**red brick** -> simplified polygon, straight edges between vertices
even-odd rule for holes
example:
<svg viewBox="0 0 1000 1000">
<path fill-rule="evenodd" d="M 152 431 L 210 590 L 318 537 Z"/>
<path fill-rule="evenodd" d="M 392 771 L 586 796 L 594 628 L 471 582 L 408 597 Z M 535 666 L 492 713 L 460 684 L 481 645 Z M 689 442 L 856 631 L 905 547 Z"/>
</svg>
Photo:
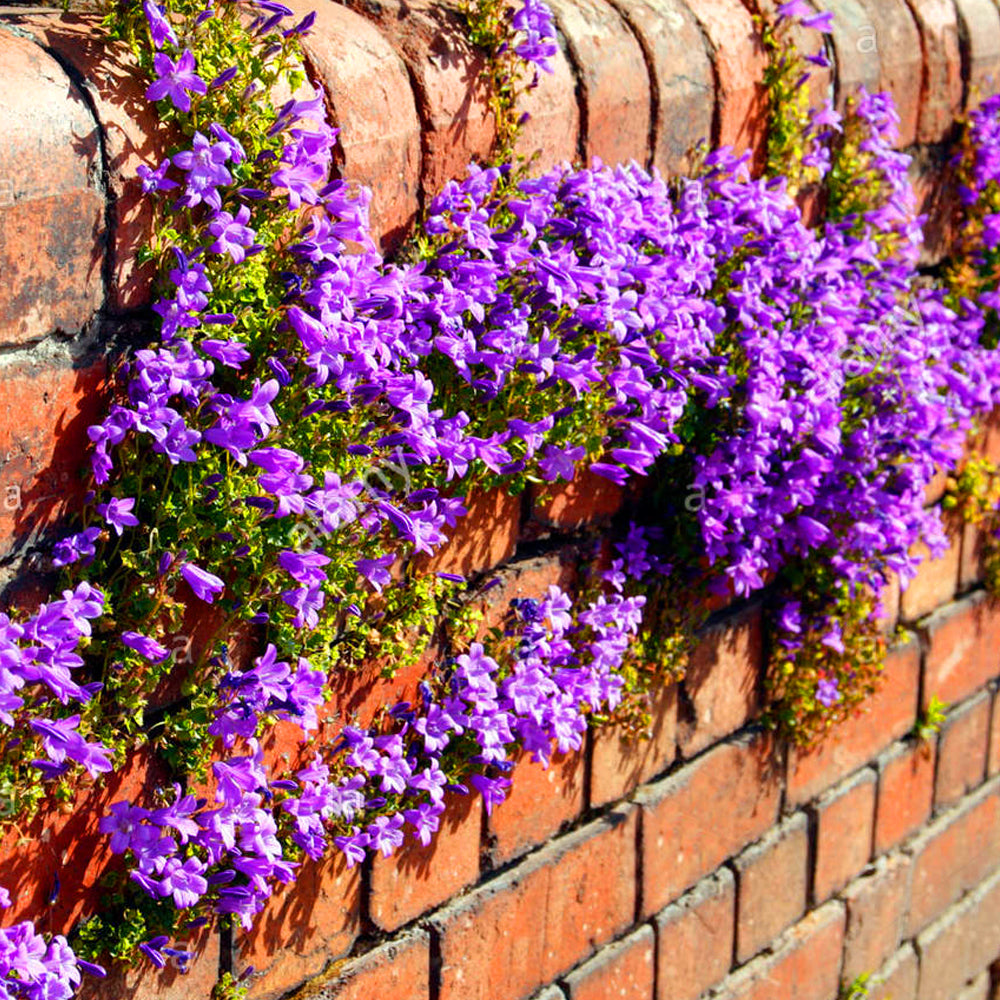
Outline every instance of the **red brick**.
<svg viewBox="0 0 1000 1000">
<path fill-rule="evenodd" d="M 423 128 L 421 185 L 428 198 L 440 191 L 448 180 L 464 176 L 469 161 L 483 161 L 490 152 L 495 132 L 493 114 L 489 111 L 487 89 L 481 75 L 486 64 L 483 55 L 471 47 L 459 12 L 428 0 L 351 0 L 346 5 L 372 19 L 407 66 Z"/>
<path fill-rule="evenodd" d="M 741 965 L 757 954 L 804 914 L 807 905 L 809 840 L 807 816 L 799 812 L 767 834 L 760 843 L 753 845 L 736 858 L 734 863 L 738 888 L 738 915 L 736 931 L 736 961 Z"/>
<path fill-rule="evenodd" d="M 586 163 L 596 156 L 610 165 L 634 159 L 644 164 L 649 156 L 651 85 L 639 43 L 614 7 L 604 0 L 553 0 L 550 6 L 567 43 L 581 89 L 583 108 L 581 118 Z"/>
<path fill-rule="evenodd" d="M 750 148 L 756 152 L 758 163 L 762 162 L 766 129 L 766 97 L 762 82 L 767 59 L 749 12 L 738 0 L 699 0 L 690 6 L 709 41 L 716 73 L 718 109 L 718 135 L 714 136 L 714 145 L 731 145 L 739 152 Z"/>
<path fill-rule="evenodd" d="M 430 958 L 429 936 L 421 930 L 389 941 L 350 961 L 335 963 L 320 977 L 295 994 L 299 1000 L 387 1000 L 404 997 L 408 1000 L 429 1000 Z"/>
<path fill-rule="evenodd" d="M 773 826 L 778 814 L 780 780 L 772 758 L 772 741 L 758 734 L 722 743 L 666 779 L 642 789 L 637 798 L 642 806 L 643 912 L 648 916 L 665 906 L 693 884 Z"/>
<path fill-rule="evenodd" d="M 968 59 L 966 108 L 975 107 L 983 99 L 995 92 L 1000 81 L 1000 13 L 995 5 L 987 0 L 955 0 L 959 31 L 963 49 Z"/>
<path fill-rule="evenodd" d="M 630 927 L 635 916 L 635 890 L 637 809 L 617 810 L 543 848 L 519 865 L 437 913 L 431 921 L 441 944 L 440 1000 L 518 1000 L 567 971 Z"/>
<path fill-rule="evenodd" d="M 921 103 L 923 79 L 923 62 L 920 35 L 915 19 L 906 0 L 862 0 L 868 18 L 854 39 L 854 50 L 870 60 L 875 54 L 872 45 L 877 46 L 877 57 L 880 69 L 878 91 L 888 90 L 892 94 L 899 117 L 899 146 L 903 149 L 916 141 L 918 119 Z"/>
<path fill-rule="evenodd" d="M 376 855 L 372 864 L 368 910 L 372 921 L 382 930 L 393 931 L 442 902 L 476 880 L 480 874 L 479 853 L 482 828 L 482 801 L 480 796 L 453 797 L 442 817 L 439 831 L 427 848 L 410 838 L 401 850 L 388 859 Z"/>
<path fill-rule="evenodd" d="M 866 769 L 820 797 L 814 807 L 816 830 L 816 852 L 813 887 L 813 895 L 816 902 L 821 902 L 841 889 L 865 867 L 871 855 L 876 795 L 876 772 Z"/>
<path fill-rule="evenodd" d="M 984 592 L 976 592 L 935 613 L 925 624 L 928 642 L 921 707 L 926 708 L 932 695 L 949 704 L 957 702 L 971 694 L 998 673 L 997 650 L 1000 646 L 1000 612 Z"/>
<path fill-rule="evenodd" d="M 957 589 L 961 547 L 961 533 L 957 531 L 951 536 L 949 549 L 941 559 L 931 559 L 925 545 L 920 541 L 915 547 L 915 552 L 921 559 L 916 576 L 901 593 L 900 616 L 904 622 L 913 622 L 954 598 Z"/>
<path fill-rule="evenodd" d="M 620 727 L 606 726 L 592 730 L 589 802 L 591 807 L 597 807 L 628 795 L 638 786 L 663 772 L 674 761 L 676 750 L 677 684 L 667 683 L 646 695 L 650 716 L 650 724 L 645 738 L 626 737 Z"/>
<path fill-rule="evenodd" d="M 575 531 L 587 525 L 606 524 L 621 508 L 626 493 L 622 487 L 587 469 L 578 469 L 572 481 L 530 487 L 531 519 L 545 528 L 554 528 L 566 531 Z"/>
<path fill-rule="evenodd" d="M 729 869 L 723 868 L 701 882 L 691 891 L 656 915 L 655 924 L 657 931 L 657 1000 L 693 1000 L 722 980 L 731 968 L 735 934 L 736 896 L 734 876 Z"/>
<path fill-rule="evenodd" d="M 0 133 L 5 137 L 0 152 L 0 272 L 5 276 L 0 292 L 0 345 L 23 343 L 59 330 L 74 335 L 100 306 L 103 295 L 104 201 L 94 181 L 100 170 L 100 149 L 97 126 L 76 89 L 57 62 L 32 42 L 3 31 L 0 35 L 0 64 L 4 69 L 5 98 L 0 110 Z"/>
<path fill-rule="evenodd" d="M 907 848 L 913 855 L 913 874 L 907 936 L 913 936 L 935 919 L 964 892 L 978 883 L 1000 863 L 1000 800 L 997 783 L 993 782 L 960 805 L 937 819 L 922 831 Z"/>
<path fill-rule="evenodd" d="M 467 512 L 450 531 L 448 542 L 430 558 L 420 554 L 414 563 L 419 573 L 437 572 L 457 573 L 467 577 L 496 567 L 514 555 L 520 530 L 521 512 L 521 498 L 497 488 L 483 492 L 475 491 L 465 500 Z"/>
<path fill-rule="evenodd" d="M 916 953 L 911 944 L 907 943 L 880 969 L 876 972 L 871 981 L 874 985 L 870 989 L 867 1000 L 916 1000 L 918 987 L 919 965 Z"/>
<path fill-rule="evenodd" d="M 899 844 L 927 822 L 932 812 L 936 753 L 934 741 L 907 740 L 894 746 L 878 759 L 879 774 L 878 797 L 876 809 L 874 842 L 876 856 Z"/>
<path fill-rule="evenodd" d="M 144 97 L 148 82 L 126 43 L 111 42 L 100 28 L 100 15 L 60 13 L 32 13 L 10 17 L 13 22 L 32 32 L 42 43 L 78 72 L 93 103 L 103 136 L 107 171 L 106 181 L 113 206 L 112 253 L 112 283 L 108 291 L 113 308 L 128 309 L 146 304 L 150 298 L 153 266 L 137 267 L 135 253 L 148 240 L 153 224 L 153 203 L 142 191 L 141 181 L 136 172 L 138 165 L 158 166 L 170 144 L 170 132 L 160 125 L 154 108 Z"/>
<path fill-rule="evenodd" d="M 1000 948 L 1000 874 L 994 876 L 956 905 L 918 936 L 916 945 L 920 958 L 920 975 L 918 1000 L 960 1000 L 958 994 L 966 984 L 975 979 L 996 956 Z"/>
<path fill-rule="evenodd" d="M 935 809 L 951 805 L 969 791 L 981 784 L 984 779 L 988 746 L 991 703 L 990 693 L 985 691 L 950 711 L 942 726 L 938 739 L 938 760 L 935 784 Z"/>
<path fill-rule="evenodd" d="M 563 826 L 580 816 L 584 806 L 584 752 L 579 751 L 563 755 L 555 755 L 547 768 L 532 760 L 529 755 L 521 755 L 511 775 L 512 784 L 507 798 L 487 819 L 487 828 L 491 844 L 491 856 L 500 864 L 546 841 Z"/>
<path fill-rule="evenodd" d="M 78 508 L 84 491 L 80 471 L 88 444 L 87 427 L 98 420 L 104 404 L 102 390 L 105 367 L 103 361 L 78 369 L 22 365 L 0 368 L 0 457 L 4 460 L 0 470 L 0 556 L 7 556 L 15 546 L 31 540 L 53 522 Z"/>
<path fill-rule="evenodd" d="M 948 146 L 944 144 L 915 146 L 908 168 L 908 178 L 914 191 L 917 214 L 927 217 L 922 227 L 924 239 L 921 249 L 919 263 L 921 267 L 933 266 L 948 256 L 957 238 L 955 227 L 958 215 L 957 190 L 948 156 Z"/>
<path fill-rule="evenodd" d="M 737 971 L 723 983 L 717 995 L 720 1000 L 827 1000 L 837 996 L 845 920 L 843 904 L 832 901 L 808 915 L 779 942 L 772 954 L 761 956 Z"/>
<path fill-rule="evenodd" d="M 947 0 L 909 0 L 920 31 L 925 62 L 925 83 L 918 122 L 917 142 L 932 143 L 946 141 L 953 129 L 953 123 L 961 108 L 962 92 L 962 61 L 960 52 L 957 16 L 954 6 Z"/>
<path fill-rule="evenodd" d="M 671 175 L 683 172 L 690 166 L 688 152 L 700 141 L 710 139 L 715 99 L 713 70 L 705 38 L 688 6 L 680 0 L 637 0 L 630 2 L 616 0 L 616 5 L 637 36 L 654 75 L 654 132 L 652 156 L 653 164 L 665 174 Z"/>
<path fill-rule="evenodd" d="M 791 749 L 788 760 L 787 794 L 790 806 L 803 803 L 868 761 L 893 741 L 910 731 L 916 719 L 916 704 L 919 685 L 920 650 L 916 641 L 912 639 L 888 652 L 883 670 L 881 687 L 854 716 L 837 727 L 814 749 L 807 752 Z"/>
<path fill-rule="evenodd" d="M 361 883 L 359 868 L 348 869 L 342 855 L 338 852 L 318 862 L 304 860 L 294 883 L 277 888 L 249 933 L 235 929 L 234 968 L 238 974 L 252 965 L 255 972 L 250 996 L 255 1000 L 269 1000 L 280 997 L 322 971 L 330 961 L 348 954 L 360 929 Z"/>
<path fill-rule="evenodd" d="M 523 93 L 518 102 L 519 112 L 529 114 L 529 119 L 523 126 L 515 146 L 515 152 L 529 157 L 538 152 L 538 159 L 534 167 L 543 170 L 562 162 L 572 162 L 579 156 L 580 114 L 574 69 L 560 46 L 549 60 L 553 73 L 541 74 L 538 86 Z"/>
<path fill-rule="evenodd" d="M 647 924 L 620 941 L 602 949 L 596 956 L 565 977 L 569 1000 L 608 1000 L 613 997 L 625 1000 L 652 1000 L 654 983 L 655 941 L 652 928 Z"/>
<path fill-rule="evenodd" d="M 109 964 L 107 978 L 99 979 L 85 976 L 79 993 L 74 995 L 80 1000 L 110 1000 L 116 998 L 131 1000 L 210 1000 L 212 990 L 219 976 L 220 946 L 218 929 L 206 926 L 185 938 L 182 934 L 171 943 L 175 946 L 194 952 L 195 956 L 187 965 L 188 972 L 182 975 L 173 964 L 160 971 L 143 958 L 133 966 Z"/>
<path fill-rule="evenodd" d="M 333 117 L 341 131 L 338 137 L 343 160 L 340 173 L 349 180 L 369 187 L 372 192 L 371 218 L 373 234 L 383 248 L 395 248 L 405 236 L 418 211 L 421 164 L 421 130 L 415 100 L 405 65 L 377 28 L 359 14 L 339 4 L 314 5 L 307 0 L 296 0 L 290 5 L 298 16 L 315 9 L 317 21 L 303 42 L 306 59 L 333 106 Z"/>
<path fill-rule="evenodd" d="M 877 620 L 883 633 L 890 634 L 894 633 L 899 620 L 901 594 L 898 574 L 891 573 L 888 581 L 881 591 L 881 598 L 882 610 Z"/>
<path fill-rule="evenodd" d="M 987 764 L 987 776 L 991 777 L 1000 772 L 1000 699 L 994 691 L 991 715 L 989 745 Z"/>
<path fill-rule="evenodd" d="M 734 616 L 729 620 L 706 631 L 701 637 L 692 654 L 682 685 L 686 698 L 682 704 L 692 712 L 694 718 L 687 718 L 682 711 L 679 721 L 678 736 L 679 749 L 689 757 L 738 729 L 756 714 L 760 706 L 760 685 L 763 669 L 762 613 L 756 604 Z"/>
<path fill-rule="evenodd" d="M 986 535 L 984 530 L 970 523 L 963 525 L 961 559 L 959 571 L 959 592 L 967 590 L 982 582 L 984 578 L 983 553 L 984 542 Z"/>
<path fill-rule="evenodd" d="M 906 855 L 896 854 L 879 859 L 872 868 L 848 886 L 842 896 L 848 910 L 844 950 L 843 980 L 850 982 L 862 973 L 869 973 L 885 964 L 895 953 L 901 941 L 909 898 L 910 860 Z"/>
<path fill-rule="evenodd" d="M 877 92 L 882 75 L 881 60 L 885 58 L 886 50 L 878 36 L 877 26 L 873 22 L 871 4 L 866 5 L 858 0 L 830 0 L 821 7 L 833 14 L 832 32 L 830 36 L 836 65 L 838 106 L 843 109 L 847 97 L 855 94 L 859 86 L 864 86 L 871 92 Z M 919 44 L 914 25 L 914 40 Z M 919 78 L 917 96 L 919 98 Z"/>
</svg>

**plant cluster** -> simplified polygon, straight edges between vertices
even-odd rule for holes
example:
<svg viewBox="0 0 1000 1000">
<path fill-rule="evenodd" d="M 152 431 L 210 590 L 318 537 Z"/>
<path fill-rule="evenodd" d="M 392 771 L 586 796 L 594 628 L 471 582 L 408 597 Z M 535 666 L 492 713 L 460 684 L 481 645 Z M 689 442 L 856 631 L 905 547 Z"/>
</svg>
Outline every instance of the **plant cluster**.
<svg viewBox="0 0 1000 1000">
<path fill-rule="evenodd" d="M 1000 374 L 980 305 L 917 281 L 920 232 L 888 97 L 861 92 L 844 118 L 824 106 L 775 146 L 772 167 L 791 154 L 790 175 L 822 186 L 827 217 L 809 229 L 782 176 L 751 178 L 746 157 L 714 151 L 694 175 L 670 182 L 638 167 L 557 168 L 531 178 L 510 162 L 474 167 L 435 196 L 408 263 L 383 260 L 368 233 L 368 193 L 330 175 L 334 139 L 321 93 L 306 90 L 296 46 L 310 25 L 276 0 L 226 0 L 207 10 L 196 0 L 120 5 L 107 22 L 132 43 L 174 150 L 141 177 L 161 216 L 145 259 L 158 269 L 160 338 L 123 358 L 109 415 L 90 430 L 94 487 L 76 530 L 55 546 L 52 563 L 66 575 L 63 599 L 0 627 L 4 783 L 14 810 L 37 798 L 41 782 L 109 771 L 137 743 L 150 740 L 177 772 L 148 802 L 117 801 L 101 824 L 128 871 L 112 888 L 116 910 L 83 926 L 76 943 L 79 954 L 125 957 L 137 947 L 158 966 L 191 958 L 175 939 L 213 913 L 249 926 L 277 884 L 293 880 L 300 864 L 338 849 L 350 864 L 434 837 L 448 791 L 481 793 L 488 809 L 503 799 L 517 750 L 541 759 L 579 746 L 589 718 L 636 718 L 636 693 L 681 671 L 710 592 L 767 596 L 774 632 L 771 720 L 794 738 L 809 742 L 874 689 L 880 664 L 879 595 L 892 574 L 912 576 L 916 540 L 944 549 L 940 516 L 922 503 L 935 468 L 957 461 L 970 426 L 996 404 Z M 559 589 L 514 604 L 504 626 L 477 638 L 463 603 L 476 583 L 437 566 L 474 490 L 555 486 L 584 472 L 624 485 L 641 476 L 650 481 L 607 565 L 574 600 Z M 349 724 L 296 770 L 265 758 L 261 740 L 278 719 L 315 734 L 333 674 L 375 660 L 388 672 L 431 649 L 441 650 L 415 702 L 392 706 L 368 729 Z M 535 0 L 511 13 L 486 3 L 467 13 L 499 67 L 495 91 L 551 56 L 552 16 Z M 33 996 L 39 974 L 19 969 L 5 980 L 11 996 Z M 176 679 L 183 688 L 167 713 L 146 711 Z M 823 30 L 828 24 L 790 3 L 779 14 Z M 240 658 L 241 641 L 264 653 Z"/>
</svg>

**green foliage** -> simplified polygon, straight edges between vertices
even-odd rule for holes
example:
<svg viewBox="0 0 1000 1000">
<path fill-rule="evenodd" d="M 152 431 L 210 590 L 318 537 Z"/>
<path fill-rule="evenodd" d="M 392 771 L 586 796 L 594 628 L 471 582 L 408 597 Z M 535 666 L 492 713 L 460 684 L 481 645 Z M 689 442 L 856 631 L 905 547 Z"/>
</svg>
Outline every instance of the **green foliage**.
<svg viewBox="0 0 1000 1000">
<path fill-rule="evenodd" d="M 865 1000 L 869 995 L 870 990 L 877 984 L 870 973 L 862 973 L 855 978 L 851 983 L 842 985 L 840 992 L 838 996 L 838 1000 Z"/>
<path fill-rule="evenodd" d="M 948 704 L 939 700 L 936 695 L 932 695 L 926 709 L 920 712 L 913 730 L 913 736 L 922 741 L 930 740 L 940 729 L 947 716 Z"/>
</svg>

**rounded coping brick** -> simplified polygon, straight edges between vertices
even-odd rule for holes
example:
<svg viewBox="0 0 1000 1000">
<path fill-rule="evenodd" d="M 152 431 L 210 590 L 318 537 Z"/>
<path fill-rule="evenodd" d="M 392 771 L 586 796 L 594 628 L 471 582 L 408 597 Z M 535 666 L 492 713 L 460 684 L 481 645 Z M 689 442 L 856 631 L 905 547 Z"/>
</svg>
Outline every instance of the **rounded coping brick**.
<svg viewBox="0 0 1000 1000">
<path fill-rule="evenodd" d="M 530 80 L 518 103 L 518 109 L 529 117 L 522 127 L 515 144 L 515 152 L 526 157 L 537 157 L 532 165 L 536 169 L 546 169 L 564 162 L 570 163 L 578 157 L 580 148 L 581 111 L 579 106 L 575 71 L 563 47 L 558 46 L 554 55 L 548 58 L 553 73 L 538 72 L 534 86 Z"/>
<path fill-rule="evenodd" d="M 715 68 L 717 113 L 716 132 L 712 137 L 714 144 L 732 146 L 738 152 L 752 150 L 758 167 L 764 161 L 767 109 L 763 77 L 767 63 L 767 57 L 753 24 L 751 13 L 737 0 L 698 0 L 690 6 L 708 40 Z"/>
<path fill-rule="evenodd" d="M 967 76 L 965 80 L 965 108 L 970 109 L 976 107 L 981 100 L 1000 89 L 1000 10 L 992 0 L 955 0 L 960 43 Z"/>
<path fill-rule="evenodd" d="M 101 359 L 79 368 L 22 363 L 0 366 L 0 454 L 5 460 L 0 472 L 3 502 L 0 506 L 0 556 L 6 556 L 36 540 L 47 527 L 70 510 L 78 509 L 85 487 L 79 474 L 88 442 L 87 427 L 98 419 L 104 402 L 103 389 L 107 364 Z"/>
<path fill-rule="evenodd" d="M 71 334 L 83 328 L 103 300 L 104 228 L 105 201 L 98 182 L 101 166 L 99 129 L 81 93 L 56 60 L 31 41 L 8 33 L 0 21 L 0 64 L 3 68 L 5 94 L 0 110 L 0 220 L 0 334 L 0 346 L 36 341 L 56 330 Z"/>
<path fill-rule="evenodd" d="M 312 31 L 302 39 L 306 62 L 323 86 L 337 126 L 341 171 L 347 180 L 370 187 L 372 194 L 371 211 L 372 235 L 384 250 L 396 249 L 409 230 L 418 212 L 421 169 L 421 126 L 406 66 L 378 28 L 357 12 L 336 3 L 315 4 L 312 0 L 292 0 L 290 5 L 298 17 L 314 10 L 317 18 Z"/>
<path fill-rule="evenodd" d="M 434 0 L 348 0 L 347 6 L 372 20 L 406 65 L 412 86 L 422 130 L 422 199 L 430 200 L 452 178 L 463 177 L 470 161 L 482 161 L 488 156 L 495 137 L 494 118 L 488 106 L 488 90 L 482 76 L 485 65 L 484 56 L 469 44 L 459 11 Z"/>
<path fill-rule="evenodd" d="M 558 25 L 566 40 L 582 94 L 581 125 L 583 158 L 588 165 L 594 156 L 611 165 L 633 159 L 645 166 L 650 156 L 651 82 L 641 47 L 633 32 L 615 8 L 606 0 L 551 0 L 550 5 Z"/>
<path fill-rule="evenodd" d="M 908 0 L 920 32 L 925 63 L 924 82 L 918 119 L 917 141 L 924 143 L 940 143 L 948 140 L 953 131 L 954 121 L 961 109 L 963 96 L 962 63 L 959 45 L 959 32 L 956 8 L 950 0 Z"/>
<path fill-rule="evenodd" d="M 715 80 L 707 40 L 690 8 L 681 0 L 613 0 L 616 7 L 629 24 L 639 41 L 652 75 L 653 120 L 652 125 L 652 164 L 665 174 L 681 173 L 691 166 L 690 151 L 699 143 L 711 139 L 715 108 Z"/>
<path fill-rule="evenodd" d="M 157 167 L 171 146 L 171 134 L 157 120 L 155 108 L 144 97 L 148 83 L 126 44 L 109 41 L 100 28 L 100 15 L 57 13 L 6 14 L 14 24 L 26 30 L 76 72 L 96 110 L 104 146 L 107 192 L 111 204 L 113 225 L 110 233 L 111 279 L 107 302 L 113 310 L 126 310 L 146 304 L 150 296 L 153 273 L 152 265 L 136 266 L 135 251 L 148 239 L 153 223 L 153 201 L 143 193 L 137 166 Z"/>
</svg>

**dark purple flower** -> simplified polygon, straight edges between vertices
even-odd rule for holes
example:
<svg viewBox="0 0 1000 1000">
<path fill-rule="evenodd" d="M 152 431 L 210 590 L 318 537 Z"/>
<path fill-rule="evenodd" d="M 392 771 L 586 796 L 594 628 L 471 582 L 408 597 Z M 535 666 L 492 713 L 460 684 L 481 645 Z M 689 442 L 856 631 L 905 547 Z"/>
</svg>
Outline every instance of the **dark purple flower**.
<svg viewBox="0 0 1000 1000">
<path fill-rule="evenodd" d="M 157 53 L 154 57 L 154 67 L 158 78 L 147 88 L 146 96 L 149 101 L 157 101 L 169 97 L 175 108 L 185 113 L 190 111 L 192 103 L 188 93 L 206 94 L 207 88 L 206 84 L 195 72 L 195 58 L 190 50 L 185 50 L 175 63 L 167 54 Z"/>
<path fill-rule="evenodd" d="M 197 597 L 208 603 L 213 603 L 216 596 L 222 593 L 224 589 L 224 582 L 218 577 L 192 563 L 188 562 L 181 567 L 181 574 Z"/>
</svg>

